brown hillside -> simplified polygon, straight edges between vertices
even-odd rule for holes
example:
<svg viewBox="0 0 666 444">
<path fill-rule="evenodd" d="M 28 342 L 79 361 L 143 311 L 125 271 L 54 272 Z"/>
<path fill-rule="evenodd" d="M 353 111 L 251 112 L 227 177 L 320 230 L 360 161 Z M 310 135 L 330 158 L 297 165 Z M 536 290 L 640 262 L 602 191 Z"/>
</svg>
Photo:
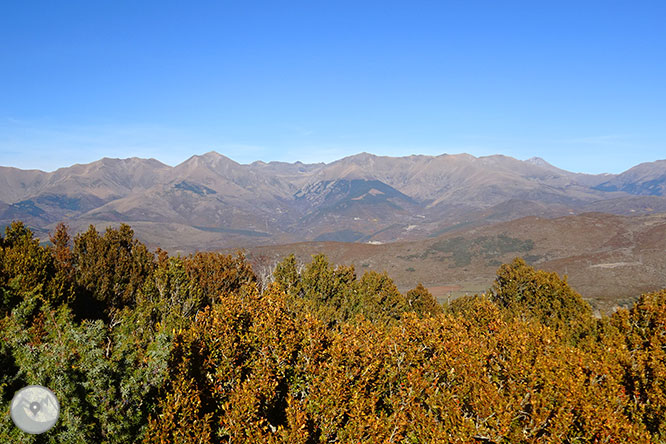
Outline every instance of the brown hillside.
<svg viewBox="0 0 666 444">
<path fill-rule="evenodd" d="M 666 259 L 663 254 L 666 247 L 666 214 L 643 216 L 620 216 L 597 213 L 586 214 L 550 219 L 531 217 L 475 228 L 459 229 L 428 240 L 374 245 L 354 243 L 314 242 L 248 248 L 248 255 L 261 272 L 267 270 L 282 257 L 292 252 L 302 261 L 307 262 L 312 254 L 325 253 L 335 263 L 354 264 L 359 274 L 366 270 L 388 271 L 403 292 L 422 281 L 441 301 L 468 293 L 482 292 L 490 286 L 499 265 L 520 256 L 538 268 L 567 275 L 571 285 L 578 291 L 597 309 L 606 312 L 618 305 L 626 305 L 641 293 L 666 287 Z"/>
</svg>

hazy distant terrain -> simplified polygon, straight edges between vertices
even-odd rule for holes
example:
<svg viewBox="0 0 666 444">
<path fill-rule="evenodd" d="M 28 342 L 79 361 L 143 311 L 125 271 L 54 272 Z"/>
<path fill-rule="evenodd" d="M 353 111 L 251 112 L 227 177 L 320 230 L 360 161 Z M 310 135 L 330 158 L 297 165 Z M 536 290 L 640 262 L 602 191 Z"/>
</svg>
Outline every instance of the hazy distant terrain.
<svg viewBox="0 0 666 444">
<path fill-rule="evenodd" d="M 0 167 L 0 225 L 21 219 L 43 236 L 60 221 L 65 221 L 77 232 L 92 223 L 99 227 L 126 222 L 133 226 L 141 239 L 151 245 L 181 251 L 307 241 L 384 242 L 421 239 L 464 226 L 476 226 L 511 220 L 525 216 L 551 217 L 593 211 L 627 215 L 665 212 L 666 160 L 641 164 L 621 174 L 585 175 L 561 170 L 538 158 L 523 161 L 500 155 L 477 158 L 467 154 L 431 156 L 387 157 L 363 153 L 326 164 L 258 162 L 243 166 L 213 151 L 171 167 L 152 159 L 104 159 L 85 165 L 76 165 L 51 172 Z"/>
</svg>

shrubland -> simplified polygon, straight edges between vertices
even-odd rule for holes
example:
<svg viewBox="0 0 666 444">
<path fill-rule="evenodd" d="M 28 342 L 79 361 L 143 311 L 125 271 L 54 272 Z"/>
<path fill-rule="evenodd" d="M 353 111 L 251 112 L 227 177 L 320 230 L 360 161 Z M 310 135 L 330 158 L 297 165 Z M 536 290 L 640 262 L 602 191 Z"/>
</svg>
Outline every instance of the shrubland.
<svg viewBox="0 0 666 444">
<path fill-rule="evenodd" d="M 21 222 L 15 222 L 0 237 L 0 396 L 3 407 L 0 442 L 101 443 L 440 443 L 619 443 L 666 442 L 666 291 L 641 295 L 631 309 L 620 309 L 609 317 L 594 318 L 588 304 L 557 274 L 533 269 L 519 258 L 500 267 L 494 284 L 486 294 L 463 297 L 441 307 L 422 284 L 402 295 L 387 273 L 366 272 L 359 277 L 353 266 L 330 264 L 324 255 L 314 256 L 309 264 L 299 264 L 292 255 L 276 265 L 271 282 L 262 286 L 242 252 L 232 256 L 209 252 L 180 257 L 146 249 L 127 224 L 100 234 L 93 227 L 71 239 L 64 225 L 57 227 L 48 246 L 43 246 Z M 42 436 L 26 435 L 12 425 L 8 406 L 16 390 L 30 384 L 48 385 L 61 401 L 61 417 L 54 428 Z"/>
</svg>

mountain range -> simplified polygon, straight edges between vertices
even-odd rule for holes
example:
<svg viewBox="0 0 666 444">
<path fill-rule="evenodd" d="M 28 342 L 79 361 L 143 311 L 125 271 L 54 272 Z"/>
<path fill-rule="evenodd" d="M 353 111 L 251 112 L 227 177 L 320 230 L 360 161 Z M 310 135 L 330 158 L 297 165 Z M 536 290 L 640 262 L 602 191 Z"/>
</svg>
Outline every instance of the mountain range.
<svg viewBox="0 0 666 444">
<path fill-rule="evenodd" d="M 51 172 L 0 167 L 0 225 L 22 219 L 42 237 L 60 221 L 66 221 L 77 232 L 92 223 L 100 228 L 122 222 L 129 223 L 145 243 L 175 251 L 184 251 L 308 241 L 385 242 L 433 237 L 461 227 L 481 226 L 528 216 L 553 217 L 592 211 L 624 215 L 666 212 L 666 160 L 640 164 L 620 174 L 589 175 L 562 170 L 537 157 L 523 161 L 503 155 L 477 157 L 467 154 L 428 156 L 388 157 L 362 153 L 333 162 L 312 164 L 279 162 L 240 164 L 216 152 L 196 155 L 173 167 L 152 159 L 103 159 L 87 164 L 78 164 Z"/>
</svg>

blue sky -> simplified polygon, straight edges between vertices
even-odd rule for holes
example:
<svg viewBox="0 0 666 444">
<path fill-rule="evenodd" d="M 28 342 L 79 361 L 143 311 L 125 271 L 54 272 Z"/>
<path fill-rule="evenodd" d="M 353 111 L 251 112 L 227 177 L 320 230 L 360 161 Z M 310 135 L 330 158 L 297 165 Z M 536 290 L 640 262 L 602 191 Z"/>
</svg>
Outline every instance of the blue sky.
<svg viewBox="0 0 666 444">
<path fill-rule="evenodd" d="M 364 151 L 382 155 L 434 154 L 467 152 L 478 156 L 500 153 L 524 159 L 537 155 L 564 169 L 586 172 L 620 172 L 638 163 L 666 158 L 666 1 L 403 1 L 311 1 L 297 2 L 226 1 L 204 2 L 136 1 L 29 1 L 2 2 L 0 17 L 0 164 L 48 170 L 107 157 L 153 157 L 173 166 L 194 154 L 215 150 L 245 164 L 254 160 L 327 161 Z"/>
</svg>

